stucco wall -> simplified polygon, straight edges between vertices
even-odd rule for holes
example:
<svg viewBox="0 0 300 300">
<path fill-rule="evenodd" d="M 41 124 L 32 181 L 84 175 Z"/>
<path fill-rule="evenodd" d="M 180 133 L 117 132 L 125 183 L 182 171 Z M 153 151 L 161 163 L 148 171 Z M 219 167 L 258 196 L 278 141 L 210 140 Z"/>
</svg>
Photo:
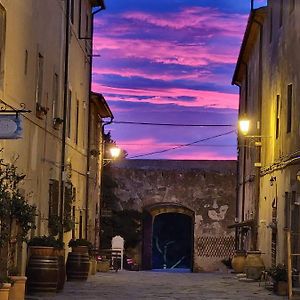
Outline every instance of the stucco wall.
<svg viewBox="0 0 300 300">
<path fill-rule="evenodd" d="M 228 257 L 229 252 L 233 250 L 234 232 L 226 227 L 234 222 L 235 214 L 236 182 L 236 161 L 190 161 L 128 160 L 118 164 L 113 165 L 112 172 L 113 176 L 118 183 L 118 187 L 115 192 L 120 201 L 115 209 L 119 210 L 128 209 L 134 209 L 142 212 L 143 208 L 150 205 L 164 203 L 176 203 L 188 208 L 195 213 L 194 242 L 194 270 L 197 271 L 203 270 L 208 271 L 218 269 L 224 267 L 220 262 L 222 258 Z"/>
</svg>

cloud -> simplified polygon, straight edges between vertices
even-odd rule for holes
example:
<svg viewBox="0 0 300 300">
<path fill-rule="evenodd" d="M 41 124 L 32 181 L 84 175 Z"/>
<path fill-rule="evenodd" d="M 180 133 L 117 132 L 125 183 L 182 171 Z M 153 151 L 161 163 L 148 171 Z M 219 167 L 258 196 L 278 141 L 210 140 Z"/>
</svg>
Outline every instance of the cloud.
<svg viewBox="0 0 300 300">
<path fill-rule="evenodd" d="M 137 101 L 142 102 L 146 102 L 159 105 L 162 104 L 173 104 L 181 106 L 197 107 L 201 106 L 206 107 L 214 107 L 236 109 L 238 106 L 238 95 L 234 94 L 210 91 L 185 89 L 169 88 L 152 90 L 151 88 L 147 89 L 122 88 L 118 88 L 106 86 L 101 85 L 97 83 L 93 83 L 92 88 L 95 92 L 103 93 L 104 95 L 107 93 L 113 95 L 108 98 L 111 102 L 120 100 L 128 102 L 133 102 Z M 194 101 L 185 101 L 180 98 L 182 97 L 189 97 L 195 99 Z M 137 98 L 140 96 L 147 96 L 147 99 Z M 118 96 L 113 96 L 114 93 Z M 122 95 L 127 95 L 123 98 Z"/>
<path fill-rule="evenodd" d="M 168 122 L 214 123 L 221 122 L 232 124 L 236 122 L 238 103 L 238 90 L 230 85 L 232 76 L 245 27 L 250 6 L 249 1 L 223 0 L 163 0 L 156 2 L 145 0 L 130 0 L 123 2 L 107 0 L 108 10 L 96 17 L 95 26 L 94 53 L 102 55 L 94 59 L 93 78 L 93 90 L 103 94 L 111 107 L 116 120 Z M 214 135 L 224 131 L 224 128 L 175 128 L 130 126 L 114 124 L 109 127 L 115 140 L 121 143 L 127 143 L 126 148 L 130 156 L 146 151 L 148 152 L 160 150 L 167 144 L 190 142 L 209 135 Z M 228 147 L 191 147 L 152 156 L 147 158 L 208 159 L 234 159 L 236 155 L 236 136 L 233 134 L 223 139 L 221 138 L 211 144 L 229 142 L 234 146 Z"/>
</svg>

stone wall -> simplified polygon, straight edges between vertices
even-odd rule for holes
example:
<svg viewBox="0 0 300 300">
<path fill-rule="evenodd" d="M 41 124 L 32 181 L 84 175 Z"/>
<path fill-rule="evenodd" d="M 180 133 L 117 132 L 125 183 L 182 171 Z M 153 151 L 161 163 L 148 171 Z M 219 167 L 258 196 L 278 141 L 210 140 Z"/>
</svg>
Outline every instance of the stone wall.
<svg viewBox="0 0 300 300">
<path fill-rule="evenodd" d="M 116 208 L 117 210 L 134 209 L 142 212 L 145 207 L 157 204 L 168 203 L 173 203 L 187 208 L 193 211 L 195 224 L 194 231 L 194 262 L 193 267 L 194 271 L 210 271 L 225 267 L 219 262 L 223 259 L 231 255 L 234 247 L 234 232 L 226 227 L 234 222 L 235 214 L 236 184 L 236 161 L 191 161 L 157 160 L 126 160 L 121 163 L 113 165 L 112 170 L 113 176 L 118 183 L 118 187 L 114 192 L 121 200 Z"/>
</svg>

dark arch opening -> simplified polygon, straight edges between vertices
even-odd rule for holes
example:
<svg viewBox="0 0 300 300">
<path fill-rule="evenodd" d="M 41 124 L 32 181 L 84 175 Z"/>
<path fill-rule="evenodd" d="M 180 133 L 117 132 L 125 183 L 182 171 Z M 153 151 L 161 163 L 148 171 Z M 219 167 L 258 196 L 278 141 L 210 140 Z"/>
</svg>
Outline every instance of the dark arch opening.
<svg viewBox="0 0 300 300">
<path fill-rule="evenodd" d="M 152 244 L 152 269 L 192 269 L 192 217 L 185 214 L 171 212 L 173 213 L 163 213 L 154 217 L 153 225 Z"/>
</svg>

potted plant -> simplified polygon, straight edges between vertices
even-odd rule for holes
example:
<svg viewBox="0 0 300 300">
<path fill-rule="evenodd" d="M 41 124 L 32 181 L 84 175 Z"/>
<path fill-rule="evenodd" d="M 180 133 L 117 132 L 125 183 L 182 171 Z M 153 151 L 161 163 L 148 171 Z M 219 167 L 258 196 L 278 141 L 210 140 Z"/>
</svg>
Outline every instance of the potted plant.
<svg viewBox="0 0 300 300">
<path fill-rule="evenodd" d="M 6 275 L 22 275 L 20 270 L 16 271 L 16 254 L 18 246 L 22 246 L 27 237 L 29 230 L 35 228 L 36 207 L 28 203 L 24 195 L 18 187 L 19 183 L 25 178 L 25 175 L 17 172 L 17 168 L 12 164 L 5 163 L 3 160 L 0 160 L 0 221 L 0 246 L 1 254 L 0 275 L 4 291 L 7 290 L 7 284 L 10 284 L 12 280 L 16 282 L 17 280 L 13 277 L 9 277 Z M 25 279 L 24 276 L 20 276 L 24 286 Z M 13 297 L 10 299 L 23 299 L 22 298 Z M 18 286 L 18 282 L 17 282 L 14 287 Z"/>
<path fill-rule="evenodd" d="M 68 244 L 68 246 L 72 248 L 72 252 L 83 252 L 88 253 L 92 248 L 92 243 L 85 239 L 71 239 Z"/>
<path fill-rule="evenodd" d="M 29 294 L 41 293 L 44 292 L 49 293 L 53 293 L 63 288 L 64 283 L 65 279 L 65 270 L 64 259 L 58 258 L 62 255 L 59 249 L 64 249 L 64 243 L 56 239 L 52 236 L 47 236 L 37 236 L 28 241 L 29 251 L 29 260 L 27 268 L 27 289 Z"/>
<path fill-rule="evenodd" d="M 278 295 L 283 296 L 287 295 L 288 286 L 287 283 L 288 278 L 286 266 L 282 264 L 278 264 L 278 265 L 270 270 L 270 274 L 274 282 L 273 289 L 274 293 Z"/>
<path fill-rule="evenodd" d="M 89 272 L 90 267 L 89 256 L 89 250 L 91 251 L 92 247 L 92 243 L 85 239 L 71 239 L 68 246 L 72 248 L 72 252 L 69 251 L 66 266 L 67 281 L 80 281 L 87 280 Z"/>
<path fill-rule="evenodd" d="M 63 122 L 63 119 L 59 118 L 60 117 L 55 117 L 53 120 L 53 128 L 56 130 L 58 130 Z"/>
<path fill-rule="evenodd" d="M 29 256 L 33 255 L 46 256 L 55 256 L 54 248 L 57 247 L 57 240 L 52 236 L 48 236 L 44 235 L 42 236 L 38 236 L 34 237 L 27 242 L 27 244 L 29 248 Z"/>
<path fill-rule="evenodd" d="M 39 103 L 36 103 L 36 115 L 39 119 L 43 119 L 45 115 L 46 115 L 49 110 L 49 108 L 43 106 Z"/>
<path fill-rule="evenodd" d="M 13 281 L 8 276 L 4 276 L 0 278 L 0 300 L 8 300 L 9 298 L 9 294 L 11 286 L 13 283 Z"/>
</svg>

